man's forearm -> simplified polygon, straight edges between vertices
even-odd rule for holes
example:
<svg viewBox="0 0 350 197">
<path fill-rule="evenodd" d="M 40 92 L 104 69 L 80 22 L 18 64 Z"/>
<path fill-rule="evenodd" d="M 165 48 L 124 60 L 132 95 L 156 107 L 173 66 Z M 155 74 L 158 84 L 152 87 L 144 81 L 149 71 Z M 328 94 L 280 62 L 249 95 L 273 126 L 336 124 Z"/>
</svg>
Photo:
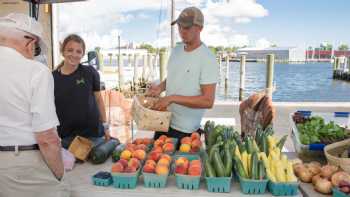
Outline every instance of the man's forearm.
<svg viewBox="0 0 350 197">
<path fill-rule="evenodd" d="M 170 103 L 174 103 L 188 107 L 193 108 L 200 108 L 207 109 L 212 108 L 214 102 L 214 98 L 210 98 L 206 96 L 198 95 L 200 96 L 185 96 L 175 95 L 171 95 L 170 97 L 169 95 Z"/>
<path fill-rule="evenodd" d="M 40 151 L 44 159 L 48 166 L 56 177 L 56 178 L 61 179 L 64 173 L 64 167 L 61 152 L 61 145 L 60 140 L 55 130 L 53 129 L 47 131 L 41 132 L 36 134 L 36 138 L 40 149 Z"/>
</svg>

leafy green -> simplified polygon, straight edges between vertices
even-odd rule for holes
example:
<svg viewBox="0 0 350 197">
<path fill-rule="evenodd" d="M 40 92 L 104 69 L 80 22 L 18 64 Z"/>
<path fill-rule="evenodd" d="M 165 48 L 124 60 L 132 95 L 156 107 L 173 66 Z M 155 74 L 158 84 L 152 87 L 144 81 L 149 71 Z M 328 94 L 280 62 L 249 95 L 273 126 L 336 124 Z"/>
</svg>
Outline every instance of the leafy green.
<svg viewBox="0 0 350 197">
<path fill-rule="evenodd" d="M 349 135 L 348 131 L 331 121 L 327 124 L 325 124 L 324 120 L 322 117 L 314 116 L 304 123 L 301 123 L 297 124 L 297 128 L 299 133 L 299 137 L 302 144 L 324 143 L 327 144 L 342 140 L 349 137 Z"/>
</svg>

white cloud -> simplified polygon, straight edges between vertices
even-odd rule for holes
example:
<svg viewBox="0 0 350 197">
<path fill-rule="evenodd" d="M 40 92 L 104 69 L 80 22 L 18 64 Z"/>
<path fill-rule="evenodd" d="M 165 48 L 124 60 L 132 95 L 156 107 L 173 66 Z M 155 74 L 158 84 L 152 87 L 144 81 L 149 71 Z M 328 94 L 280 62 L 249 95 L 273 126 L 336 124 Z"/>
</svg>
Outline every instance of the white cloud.
<svg viewBox="0 0 350 197">
<path fill-rule="evenodd" d="M 269 47 L 273 44 L 265 38 L 261 38 L 257 40 L 255 44 L 255 47 L 260 48 L 264 48 Z"/>
<path fill-rule="evenodd" d="M 85 2 L 62 4 L 59 5 L 61 11 L 60 20 L 60 39 L 69 33 L 78 33 L 94 41 L 88 41 L 92 45 L 113 46 L 115 37 L 111 35 L 112 30 L 119 28 L 119 24 L 131 22 L 136 19 L 145 19 L 150 16 L 140 11 L 157 12 L 161 9 L 167 13 L 160 25 L 159 30 L 159 37 L 155 40 L 146 39 L 145 42 L 150 42 L 158 46 L 169 46 L 170 40 L 170 0 L 129 0 L 125 1 L 119 0 L 90 0 Z M 203 11 L 205 18 L 205 27 L 202 35 L 203 41 L 210 45 L 237 46 L 249 45 L 248 36 L 243 33 L 235 31 L 234 27 L 243 23 L 248 23 L 255 18 L 264 17 L 268 15 L 268 11 L 260 4 L 253 0 L 175 0 L 176 6 L 176 16 L 178 16 L 181 10 L 189 6 L 197 6 Z M 127 40 L 127 35 L 122 36 Z M 175 30 L 177 36 L 177 27 Z M 175 37 L 179 40 L 178 36 Z"/>
</svg>

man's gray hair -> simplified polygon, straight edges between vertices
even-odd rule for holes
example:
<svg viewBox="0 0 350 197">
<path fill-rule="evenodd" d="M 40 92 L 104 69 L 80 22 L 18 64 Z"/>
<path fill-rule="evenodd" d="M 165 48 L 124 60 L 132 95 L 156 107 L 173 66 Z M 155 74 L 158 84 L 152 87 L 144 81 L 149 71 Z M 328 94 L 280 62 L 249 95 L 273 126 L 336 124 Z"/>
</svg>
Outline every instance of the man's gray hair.
<svg viewBox="0 0 350 197">
<path fill-rule="evenodd" d="M 30 35 L 30 34 L 20 30 L 18 30 L 14 28 L 2 27 L 0 30 L 0 45 L 5 44 L 5 42 L 11 41 L 15 41 L 19 42 L 24 40 L 24 36 L 26 35 Z M 33 34 L 32 36 L 34 36 Z"/>
</svg>

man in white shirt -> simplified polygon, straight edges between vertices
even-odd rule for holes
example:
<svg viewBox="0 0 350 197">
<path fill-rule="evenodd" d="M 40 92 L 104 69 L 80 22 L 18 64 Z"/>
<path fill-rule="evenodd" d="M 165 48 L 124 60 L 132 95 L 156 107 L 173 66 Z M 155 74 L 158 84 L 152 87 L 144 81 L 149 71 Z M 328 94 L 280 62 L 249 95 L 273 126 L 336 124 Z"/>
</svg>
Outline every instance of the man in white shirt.
<svg viewBox="0 0 350 197">
<path fill-rule="evenodd" d="M 12 197 L 19 196 L 46 196 L 65 197 L 70 195 L 67 184 L 63 181 L 64 169 L 61 154 L 60 140 L 56 131 L 56 127 L 59 123 L 56 114 L 54 102 L 54 87 L 53 78 L 47 66 L 33 60 L 34 56 L 47 51 L 47 46 L 44 41 L 42 26 L 37 22 L 28 16 L 21 14 L 10 14 L 4 17 L 0 17 L 0 68 L 1 72 L 0 83 L 0 159 L 0 196 Z"/>
<path fill-rule="evenodd" d="M 203 28 L 204 22 L 204 18 L 202 13 L 197 7 L 188 7 L 182 11 L 178 18 L 171 25 L 177 24 L 178 28 L 179 34 L 183 42 L 172 49 L 167 68 L 168 74 L 167 79 L 162 82 L 157 86 L 152 86 L 147 93 L 152 96 L 159 96 L 161 92 L 166 91 L 166 96 L 159 100 L 154 109 L 161 110 L 167 109 L 172 112 L 171 124 L 168 133 L 156 132 L 154 139 L 156 139 L 163 134 L 180 139 L 191 134 L 199 129 L 201 120 L 204 114 L 205 110 L 212 107 L 215 99 L 215 94 L 216 84 L 218 80 L 219 67 L 215 57 L 205 44 L 201 42 L 200 34 Z"/>
</svg>

